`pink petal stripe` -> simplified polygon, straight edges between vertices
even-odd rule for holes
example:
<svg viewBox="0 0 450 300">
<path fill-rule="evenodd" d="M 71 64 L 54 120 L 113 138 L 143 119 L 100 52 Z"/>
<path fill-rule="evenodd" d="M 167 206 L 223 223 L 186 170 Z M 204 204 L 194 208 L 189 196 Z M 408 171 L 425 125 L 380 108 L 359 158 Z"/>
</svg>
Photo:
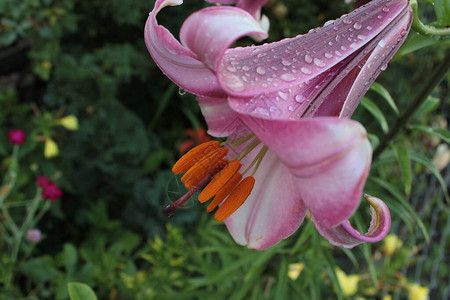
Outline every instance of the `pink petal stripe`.
<svg viewBox="0 0 450 300">
<path fill-rule="evenodd" d="M 350 249 L 364 242 L 377 242 L 384 238 L 389 232 L 391 222 L 389 209 L 383 201 L 377 198 L 366 195 L 364 197 L 371 207 L 371 213 L 372 217 L 370 227 L 366 235 L 361 234 L 361 233 L 353 228 L 348 220 L 346 220 L 341 224 L 332 228 L 324 228 L 317 224 L 316 226 L 322 236 L 328 240 L 333 245 L 345 248 Z"/>
<path fill-rule="evenodd" d="M 203 97 L 197 97 L 202 114 L 204 117 L 208 126 L 208 134 L 215 137 L 227 137 L 235 133 L 238 126 L 242 126 L 242 122 L 235 111 L 231 109 L 226 98 L 225 97 L 221 98 Z"/>
<path fill-rule="evenodd" d="M 200 10 L 192 14 L 184 23 L 180 32 L 180 41 L 196 54 L 202 62 L 212 70 L 217 70 L 220 63 L 225 52 L 235 41 L 244 36 L 251 35 L 257 35 L 262 38 L 266 38 L 267 34 L 253 17 L 245 11 L 234 7 L 221 6 L 219 7 L 211 7 Z"/>
<path fill-rule="evenodd" d="M 215 74 L 202 63 L 193 52 L 181 45 L 166 28 L 157 24 L 156 16 L 161 9 L 169 5 L 180 5 L 183 0 L 157 0 L 153 10 L 149 15 L 145 27 L 144 35 L 147 48 L 156 63 L 166 76 L 167 76 L 179 86 L 189 92 L 209 96 L 220 96 L 225 94 L 218 84 Z"/>
</svg>

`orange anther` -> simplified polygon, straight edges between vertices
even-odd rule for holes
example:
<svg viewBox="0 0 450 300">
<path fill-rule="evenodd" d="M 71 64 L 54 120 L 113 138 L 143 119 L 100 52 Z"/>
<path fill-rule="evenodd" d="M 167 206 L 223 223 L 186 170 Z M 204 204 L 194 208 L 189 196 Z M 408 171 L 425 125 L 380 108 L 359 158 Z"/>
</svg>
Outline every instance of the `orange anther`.
<svg viewBox="0 0 450 300">
<path fill-rule="evenodd" d="M 238 160 L 233 160 L 224 167 L 219 173 L 215 175 L 211 182 L 207 185 L 199 195 L 198 200 L 202 203 L 206 202 L 214 196 L 225 183 L 229 181 L 232 176 L 240 169 L 241 165 Z"/>
<path fill-rule="evenodd" d="M 253 188 L 255 181 L 254 177 L 245 177 L 239 184 L 231 193 L 217 211 L 215 215 L 215 219 L 220 222 L 221 222 L 228 218 L 232 214 L 243 204 L 250 194 Z"/>
<path fill-rule="evenodd" d="M 207 212 L 210 212 L 214 210 L 230 193 L 238 184 L 241 180 L 243 175 L 239 173 L 235 173 L 219 190 L 216 194 L 214 198 L 208 206 L 207 208 Z"/>
<path fill-rule="evenodd" d="M 202 144 L 192 149 L 180 158 L 175 164 L 172 169 L 172 172 L 177 175 L 183 173 L 187 171 L 202 159 L 218 149 L 220 147 L 220 143 L 217 141 L 211 141 Z"/>
<path fill-rule="evenodd" d="M 228 152 L 228 148 L 218 148 L 213 152 L 199 161 L 182 176 L 181 180 L 185 185 L 186 187 L 191 186 L 196 186 L 200 182 L 207 176 L 212 176 L 226 165 L 228 161 L 224 158 Z"/>
</svg>

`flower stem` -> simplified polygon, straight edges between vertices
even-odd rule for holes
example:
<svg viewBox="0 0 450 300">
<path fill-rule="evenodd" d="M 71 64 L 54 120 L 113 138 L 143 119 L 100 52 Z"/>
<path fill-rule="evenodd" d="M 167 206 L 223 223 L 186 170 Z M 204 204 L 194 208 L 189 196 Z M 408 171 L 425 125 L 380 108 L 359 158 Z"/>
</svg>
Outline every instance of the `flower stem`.
<svg viewBox="0 0 450 300">
<path fill-rule="evenodd" d="M 447 50 L 446 54 L 443 60 L 439 61 L 432 69 L 436 71 L 430 76 L 430 80 L 426 83 L 422 90 L 419 92 L 406 111 L 404 111 L 402 115 L 397 118 L 390 130 L 384 137 L 378 146 L 374 151 L 373 156 L 374 161 L 385 149 L 389 144 L 392 139 L 398 134 L 414 115 L 415 111 L 419 108 L 433 90 L 440 82 L 445 76 L 447 71 L 450 67 L 450 50 Z"/>
<path fill-rule="evenodd" d="M 413 20 L 412 27 L 415 31 L 421 34 L 426 35 L 437 37 L 437 38 L 446 36 L 450 36 L 450 28 L 435 28 L 431 26 L 423 24 L 418 15 L 418 5 L 417 0 L 410 0 L 410 3 L 414 12 L 414 16 Z"/>
</svg>

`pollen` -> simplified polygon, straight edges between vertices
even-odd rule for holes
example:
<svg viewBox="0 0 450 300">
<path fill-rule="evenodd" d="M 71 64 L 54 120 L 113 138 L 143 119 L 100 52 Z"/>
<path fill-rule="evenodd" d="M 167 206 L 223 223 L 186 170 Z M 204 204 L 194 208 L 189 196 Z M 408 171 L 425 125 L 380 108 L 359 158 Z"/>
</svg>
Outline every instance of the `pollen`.
<svg viewBox="0 0 450 300">
<path fill-rule="evenodd" d="M 181 180 L 185 185 L 188 188 L 196 186 L 199 183 L 206 177 L 212 175 L 210 174 L 216 173 L 226 166 L 228 161 L 224 158 L 228 152 L 228 148 L 218 148 L 201 159 L 191 168 L 182 176 Z"/>
<path fill-rule="evenodd" d="M 234 188 L 238 185 L 242 178 L 242 174 L 238 173 L 235 173 L 219 190 L 215 195 L 214 199 L 210 203 L 207 208 L 208 213 L 213 211 L 218 205 L 222 203 L 225 198 L 232 192 Z"/>
<path fill-rule="evenodd" d="M 215 217 L 217 221 L 221 222 L 228 218 L 232 214 L 243 204 L 250 194 L 254 186 L 255 181 L 254 177 L 249 176 L 243 179 L 239 184 L 230 194 L 216 212 Z"/>
<path fill-rule="evenodd" d="M 208 155 L 220 148 L 220 143 L 217 141 L 211 141 L 202 144 L 192 149 L 179 159 L 172 168 L 172 172 L 177 175 L 181 174 L 187 171 L 191 168 L 203 158 Z"/>
<path fill-rule="evenodd" d="M 198 196 L 198 200 L 202 203 L 206 202 L 214 196 L 233 176 L 240 168 L 243 165 L 237 160 L 233 160 L 225 166 L 218 174 L 214 176 L 213 180 L 208 184 Z"/>
</svg>

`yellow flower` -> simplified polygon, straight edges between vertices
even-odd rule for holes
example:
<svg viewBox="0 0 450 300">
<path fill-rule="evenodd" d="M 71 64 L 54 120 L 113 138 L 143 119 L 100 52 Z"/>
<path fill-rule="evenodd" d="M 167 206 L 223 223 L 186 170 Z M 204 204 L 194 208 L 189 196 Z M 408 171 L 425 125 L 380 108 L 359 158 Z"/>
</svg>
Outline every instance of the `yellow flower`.
<svg viewBox="0 0 450 300">
<path fill-rule="evenodd" d="M 429 294 L 429 290 L 428 287 L 424 286 L 420 286 L 420 285 L 415 283 L 413 284 L 408 284 L 407 287 L 409 294 L 409 299 L 412 300 L 427 300 L 429 299 L 428 294 Z"/>
<path fill-rule="evenodd" d="M 386 236 L 383 241 L 383 245 L 381 248 L 382 252 L 387 256 L 392 256 L 394 252 L 398 249 L 402 247 L 403 244 L 401 240 L 394 234 L 390 234 Z"/>
<path fill-rule="evenodd" d="M 290 264 L 288 270 L 288 276 L 290 279 L 295 281 L 299 276 L 304 268 L 304 264 L 300 263 L 292 263 L 294 264 Z"/>
<path fill-rule="evenodd" d="M 360 277 L 359 275 L 355 274 L 350 275 L 346 275 L 341 269 L 337 268 L 335 270 L 339 285 L 340 285 L 342 292 L 343 296 L 351 296 L 355 295 L 358 289 L 358 284 Z"/>
<path fill-rule="evenodd" d="M 392 296 L 388 294 L 388 295 L 383 296 L 382 300 L 392 300 Z"/>
<path fill-rule="evenodd" d="M 78 130 L 79 126 L 77 117 L 73 116 L 75 115 L 70 115 L 68 116 L 67 116 L 58 120 L 57 122 L 62 126 L 68 129 L 69 130 L 75 131 Z"/>
<path fill-rule="evenodd" d="M 47 158 L 51 158 L 57 156 L 59 153 L 59 149 L 57 144 L 50 138 L 46 138 L 45 140 L 44 151 L 44 156 Z"/>
</svg>

